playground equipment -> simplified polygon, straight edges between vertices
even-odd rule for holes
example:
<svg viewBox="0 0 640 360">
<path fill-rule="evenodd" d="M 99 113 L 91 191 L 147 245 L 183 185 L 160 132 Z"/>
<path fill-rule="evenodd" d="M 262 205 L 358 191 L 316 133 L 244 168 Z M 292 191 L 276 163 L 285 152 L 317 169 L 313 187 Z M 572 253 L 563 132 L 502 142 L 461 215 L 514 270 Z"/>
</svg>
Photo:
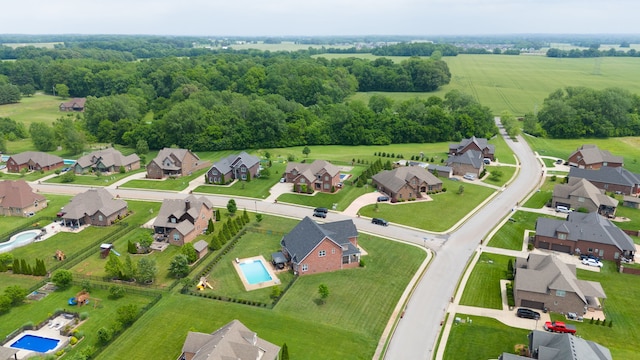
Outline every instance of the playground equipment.
<svg viewBox="0 0 640 360">
<path fill-rule="evenodd" d="M 65 260 L 66 256 L 61 250 L 56 250 L 55 256 L 54 256 L 58 261 L 62 261 Z"/>
<path fill-rule="evenodd" d="M 76 305 L 81 306 L 89 303 L 90 296 L 88 292 L 84 290 L 82 291 L 75 295 L 77 296 L 71 298 L 68 300 L 68 304 L 73 306 Z"/>
<path fill-rule="evenodd" d="M 105 243 L 100 245 L 100 255 L 103 259 L 107 257 L 108 257 L 109 253 L 112 252 L 116 255 L 120 257 L 120 253 L 119 253 L 114 249 L 113 244 Z"/>
<path fill-rule="evenodd" d="M 213 288 L 208 282 L 206 278 L 207 277 L 202 277 L 201 276 L 200 281 L 197 285 L 198 290 L 202 291 L 203 289 L 204 291 L 205 287 L 209 287 L 210 289 L 214 289 Z"/>
</svg>

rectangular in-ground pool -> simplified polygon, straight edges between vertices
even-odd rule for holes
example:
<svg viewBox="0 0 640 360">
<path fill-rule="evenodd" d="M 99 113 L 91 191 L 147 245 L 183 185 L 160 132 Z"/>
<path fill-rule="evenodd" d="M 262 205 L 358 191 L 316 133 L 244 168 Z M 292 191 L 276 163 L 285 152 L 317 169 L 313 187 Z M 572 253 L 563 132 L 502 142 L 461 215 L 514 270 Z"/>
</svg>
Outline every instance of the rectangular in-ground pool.
<svg viewBox="0 0 640 360">
<path fill-rule="evenodd" d="M 47 338 L 28 334 L 24 334 L 21 338 L 10 345 L 10 347 L 14 348 L 18 348 L 28 350 L 44 353 L 53 349 L 57 346 L 60 340 Z"/>
<path fill-rule="evenodd" d="M 244 262 L 239 264 L 240 268 L 249 284 L 252 285 L 273 280 L 261 260 L 252 260 L 254 261 Z"/>
<path fill-rule="evenodd" d="M 352 175 L 348 174 L 341 173 L 340 176 L 340 181 L 343 181 L 347 179 Z"/>
</svg>

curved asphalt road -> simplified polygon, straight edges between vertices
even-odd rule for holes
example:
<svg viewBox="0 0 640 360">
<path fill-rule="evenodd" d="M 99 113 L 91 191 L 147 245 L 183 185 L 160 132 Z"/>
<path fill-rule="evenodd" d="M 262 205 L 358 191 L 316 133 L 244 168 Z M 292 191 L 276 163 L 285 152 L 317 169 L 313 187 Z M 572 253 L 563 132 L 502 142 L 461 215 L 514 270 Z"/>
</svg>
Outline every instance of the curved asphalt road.
<svg viewBox="0 0 640 360">
<path fill-rule="evenodd" d="M 521 137 L 515 142 L 506 137 L 501 129 L 504 138 L 520 161 L 521 167 L 518 177 L 506 188 L 450 235 L 448 239 L 436 252 L 436 256 L 417 285 L 408 303 L 404 316 L 399 322 L 386 352 L 385 359 L 430 359 L 435 355 L 434 347 L 441 328 L 440 321 L 444 319 L 445 311 L 456 289 L 457 283 L 463 273 L 465 266 L 480 242 L 495 225 L 512 210 L 516 203 L 537 186 L 541 178 L 542 169 L 529 146 Z"/>
</svg>

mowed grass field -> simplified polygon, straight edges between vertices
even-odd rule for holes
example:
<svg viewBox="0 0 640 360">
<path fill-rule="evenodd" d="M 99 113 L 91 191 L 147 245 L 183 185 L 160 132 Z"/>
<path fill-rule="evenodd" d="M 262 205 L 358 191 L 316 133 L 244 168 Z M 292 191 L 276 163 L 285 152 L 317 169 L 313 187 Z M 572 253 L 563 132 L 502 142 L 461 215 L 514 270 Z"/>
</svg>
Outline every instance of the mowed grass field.
<svg viewBox="0 0 640 360">
<path fill-rule="evenodd" d="M 59 111 L 59 105 L 66 100 L 56 96 L 46 95 L 42 93 L 37 93 L 31 97 L 22 97 L 19 103 L 13 104 L 7 104 L 0 106 L 0 117 L 8 117 L 15 121 L 23 123 L 27 130 L 32 122 L 43 122 L 50 125 L 58 118 L 68 113 Z"/>
</svg>

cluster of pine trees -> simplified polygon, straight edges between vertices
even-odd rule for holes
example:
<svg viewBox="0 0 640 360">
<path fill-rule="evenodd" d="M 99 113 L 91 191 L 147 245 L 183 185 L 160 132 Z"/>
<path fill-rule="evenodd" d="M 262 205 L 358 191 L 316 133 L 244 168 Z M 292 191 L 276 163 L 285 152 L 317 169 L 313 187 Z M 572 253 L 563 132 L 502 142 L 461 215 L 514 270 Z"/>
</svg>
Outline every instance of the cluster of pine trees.
<svg viewBox="0 0 640 360">
<path fill-rule="evenodd" d="M 38 276 L 46 276 L 47 272 L 44 260 L 36 258 L 34 267 L 27 263 L 25 259 L 19 259 L 15 258 L 13 261 L 12 272 L 15 274 L 20 274 Z M 7 271 L 7 267 L 4 263 L 0 262 L 0 272 Z"/>
<path fill-rule="evenodd" d="M 220 231 L 212 236 L 208 247 L 212 250 L 219 250 L 241 230 L 250 220 L 246 208 L 242 215 L 234 218 L 229 217 L 222 227 Z M 216 219 L 219 219 L 219 210 L 216 210 Z M 211 232 L 212 234 L 214 228 L 212 223 L 210 223 Z M 209 227 L 208 230 L 209 233 Z"/>
</svg>

